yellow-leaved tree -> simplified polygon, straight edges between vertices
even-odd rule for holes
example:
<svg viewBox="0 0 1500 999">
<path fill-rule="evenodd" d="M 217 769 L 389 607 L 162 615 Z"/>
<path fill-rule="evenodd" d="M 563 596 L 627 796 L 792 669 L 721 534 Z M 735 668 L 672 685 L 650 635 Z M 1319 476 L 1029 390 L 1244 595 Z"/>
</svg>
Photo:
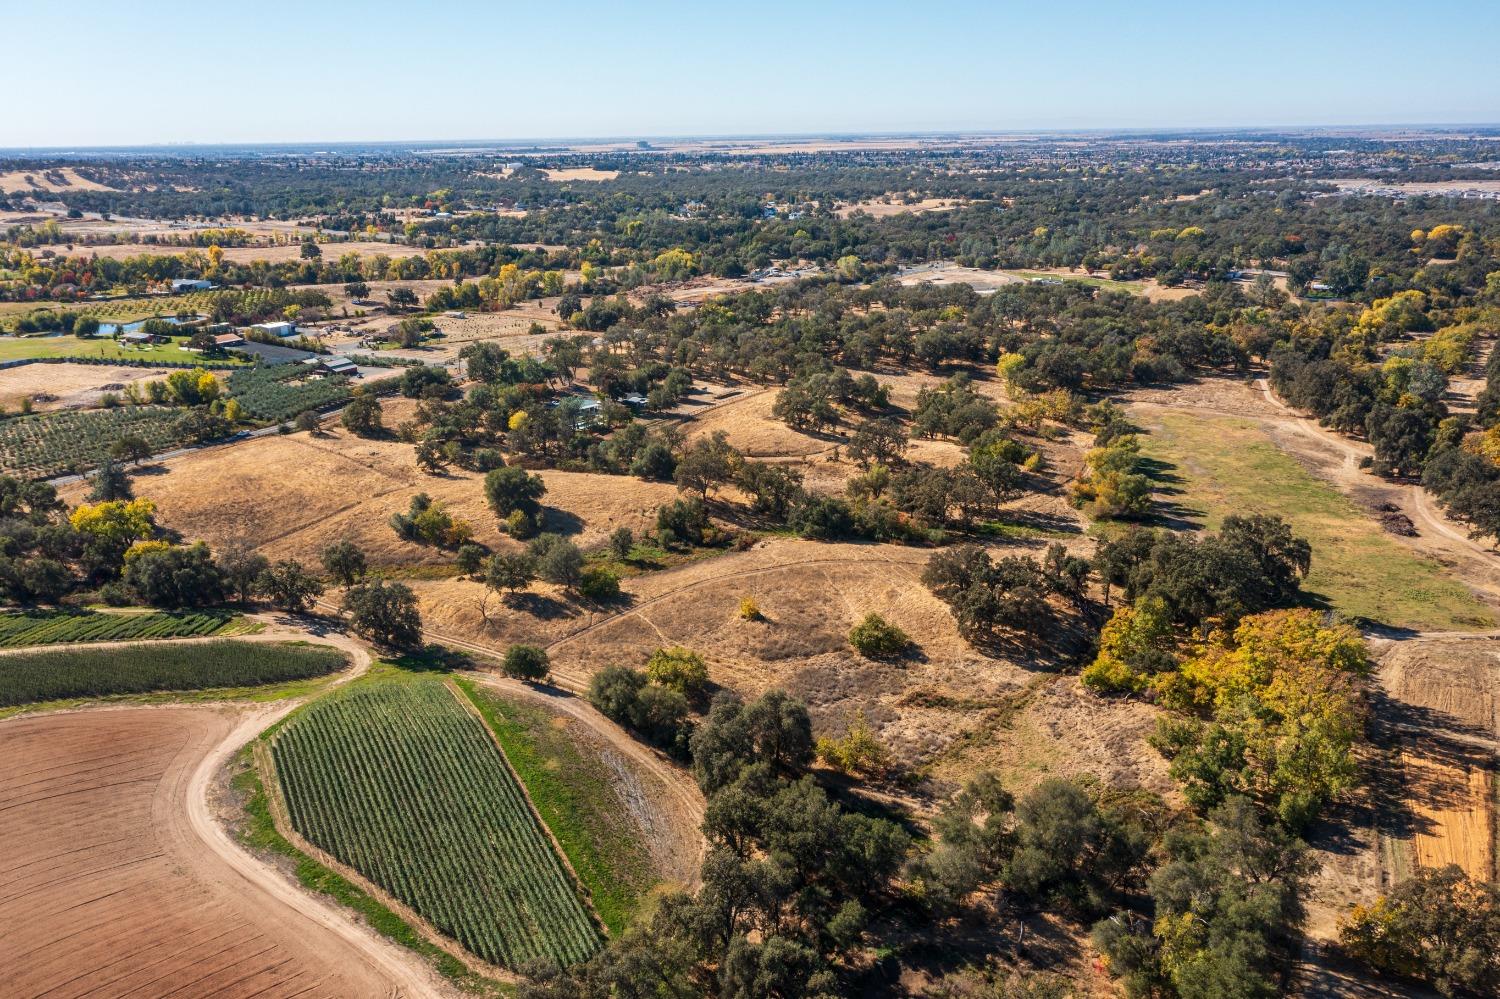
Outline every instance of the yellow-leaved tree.
<svg viewBox="0 0 1500 999">
<path fill-rule="evenodd" d="M 1320 611 L 1299 609 L 1272 611 L 1243 618 L 1232 634 L 1219 633 L 1181 663 L 1178 682 L 1166 700 L 1200 715 L 1189 720 L 1163 720 L 1152 743 L 1172 759 L 1172 775 L 1183 782 L 1186 798 L 1199 808 L 1212 808 L 1230 794 L 1246 793 L 1275 811 L 1288 828 L 1298 829 L 1314 817 L 1323 804 L 1349 791 L 1358 780 L 1358 766 L 1352 750 L 1363 737 L 1365 710 L 1359 682 L 1370 670 L 1364 641 L 1350 625 L 1328 622 Z"/>
</svg>

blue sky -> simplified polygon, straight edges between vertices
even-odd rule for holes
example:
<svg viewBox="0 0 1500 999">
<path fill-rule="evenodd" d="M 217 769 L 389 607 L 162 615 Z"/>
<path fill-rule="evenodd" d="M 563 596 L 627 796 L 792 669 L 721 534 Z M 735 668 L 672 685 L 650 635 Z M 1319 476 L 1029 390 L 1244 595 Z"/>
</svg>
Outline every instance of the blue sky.
<svg viewBox="0 0 1500 999">
<path fill-rule="evenodd" d="M 593 2 L 256 2 L 240 4 L 74 0 L 66 5 L 3 3 L 11 100 L 0 118 L 0 147 L 198 142 L 303 141 L 1294 125 L 1500 122 L 1500 1 L 1442 3 L 1326 0 L 1241 2 L 930 0 L 923 2 Z"/>
</svg>

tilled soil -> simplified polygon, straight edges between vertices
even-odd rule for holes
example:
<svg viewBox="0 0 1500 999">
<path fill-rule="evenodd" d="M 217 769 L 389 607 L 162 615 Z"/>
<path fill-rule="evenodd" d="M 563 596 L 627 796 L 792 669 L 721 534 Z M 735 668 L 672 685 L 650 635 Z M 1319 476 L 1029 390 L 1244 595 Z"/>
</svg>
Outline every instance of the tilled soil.
<svg viewBox="0 0 1500 999">
<path fill-rule="evenodd" d="M 188 820 L 189 787 L 200 763 L 235 729 L 239 711 L 208 706 L 103 710 L 24 717 L 0 725 L 0 892 L 0 924 L 4 925 L 5 996 L 227 997 L 288 996 L 368 997 L 398 994 L 361 953 L 336 934 L 255 889 L 197 835 Z"/>
</svg>

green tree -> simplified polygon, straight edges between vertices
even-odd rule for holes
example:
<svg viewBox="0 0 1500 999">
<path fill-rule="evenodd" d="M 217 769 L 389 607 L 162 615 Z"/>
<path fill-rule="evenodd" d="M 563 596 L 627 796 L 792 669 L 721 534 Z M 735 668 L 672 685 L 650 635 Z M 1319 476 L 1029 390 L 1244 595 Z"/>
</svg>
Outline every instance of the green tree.
<svg viewBox="0 0 1500 999">
<path fill-rule="evenodd" d="M 523 680 L 541 680 L 548 675 L 550 668 L 549 656 L 544 650 L 536 646 L 517 644 L 508 649 L 503 659 L 502 668 L 506 676 Z"/>
<path fill-rule="evenodd" d="M 269 566 L 258 578 L 257 589 L 274 605 L 290 613 L 304 613 L 323 592 L 323 585 L 296 560 L 283 560 Z"/>
<path fill-rule="evenodd" d="M 911 645 L 908 635 L 898 627 L 889 623 L 877 613 L 871 611 L 849 631 L 848 641 L 861 655 L 874 659 L 892 659 L 903 655 Z"/>
<path fill-rule="evenodd" d="M 485 477 L 484 488 L 486 499 L 497 517 L 504 519 L 517 510 L 534 517 L 540 510 L 539 501 L 546 491 L 546 486 L 541 477 L 514 466 L 507 466 L 490 471 Z"/>
<path fill-rule="evenodd" d="M 132 498 L 132 492 L 130 480 L 123 467 L 112 458 L 106 458 L 94 475 L 90 478 L 90 490 L 87 496 L 88 501 L 93 503 L 120 500 L 128 500 Z"/>
<path fill-rule="evenodd" d="M 708 682 L 708 669 L 701 656 L 685 648 L 675 646 L 670 648 L 658 648 L 648 660 L 645 672 L 649 680 L 674 690 L 690 698 L 698 696 L 705 690 Z"/>
<path fill-rule="evenodd" d="M 324 547 L 320 554 L 322 566 L 339 584 L 347 588 L 353 586 L 363 578 L 367 570 L 367 563 L 365 552 L 349 539 L 340 539 Z"/>
<path fill-rule="evenodd" d="M 343 426 L 351 432 L 363 436 L 372 436 L 380 433 L 383 429 L 381 404 L 378 398 L 366 392 L 356 392 L 342 411 L 341 421 Z"/>
<path fill-rule="evenodd" d="M 486 567 L 485 581 L 487 586 L 497 591 L 503 590 L 510 594 L 526 589 L 536 577 L 537 569 L 536 560 L 526 552 L 500 552 L 491 557 Z"/>
<path fill-rule="evenodd" d="M 113 442 L 110 448 L 110 456 L 119 461 L 129 461 L 138 465 L 152 456 L 152 448 L 141 436 L 133 434 L 123 434 Z"/>
<path fill-rule="evenodd" d="M 1340 942 L 1345 951 L 1380 971 L 1425 981 L 1446 996 L 1465 994 L 1486 995 L 1500 994 L 1500 891 L 1493 885 L 1468 878 L 1456 864 L 1437 869 L 1420 867 L 1372 904 L 1355 906 L 1341 925 Z"/>
<path fill-rule="evenodd" d="M 167 546 L 132 552 L 127 559 L 124 581 L 144 602 L 157 606 L 172 608 L 209 606 L 221 603 L 225 597 L 226 587 L 223 573 L 214 562 L 207 545 L 200 543 L 190 546 Z"/>
<path fill-rule="evenodd" d="M 350 615 L 353 631 L 375 642 L 397 649 L 410 650 L 419 647 L 422 639 L 422 624 L 416 595 L 407 585 L 397 582 L 377 580 L 352 587 L 344 595 L 343 608 Z"/>
<path fill-rule="evenodd" d="M 268 569 L 270 564 L 268 559 L 245 544 L 237 542 L 223 547 L 215 558 L 224 578 L 227 590 L 241 603 L 248 603 L 255 595 L 261 575 Z"/>
</svg>

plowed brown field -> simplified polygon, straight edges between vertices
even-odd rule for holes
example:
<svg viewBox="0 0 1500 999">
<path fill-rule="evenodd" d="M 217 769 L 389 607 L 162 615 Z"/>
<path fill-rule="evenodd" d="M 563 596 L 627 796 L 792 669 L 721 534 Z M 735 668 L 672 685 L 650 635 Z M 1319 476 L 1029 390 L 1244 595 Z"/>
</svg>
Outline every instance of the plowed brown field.
<svg viewBox="0 0 1500 999">
<path fill-rule="evenodd" d="M 7 997 L 290 997 L 381 997 L 396 994 L 366 959 L 336 934 L 293 911 L 248 883 L 195 835 L 188 822 L 187 789 L 199 764 L 235 727 L 237 712 L 211 707 L 107 710 L 23 718 L 0 725 L 0 906 L 0 963 L 5 969 L 0 991 Z"/>
</svg>

